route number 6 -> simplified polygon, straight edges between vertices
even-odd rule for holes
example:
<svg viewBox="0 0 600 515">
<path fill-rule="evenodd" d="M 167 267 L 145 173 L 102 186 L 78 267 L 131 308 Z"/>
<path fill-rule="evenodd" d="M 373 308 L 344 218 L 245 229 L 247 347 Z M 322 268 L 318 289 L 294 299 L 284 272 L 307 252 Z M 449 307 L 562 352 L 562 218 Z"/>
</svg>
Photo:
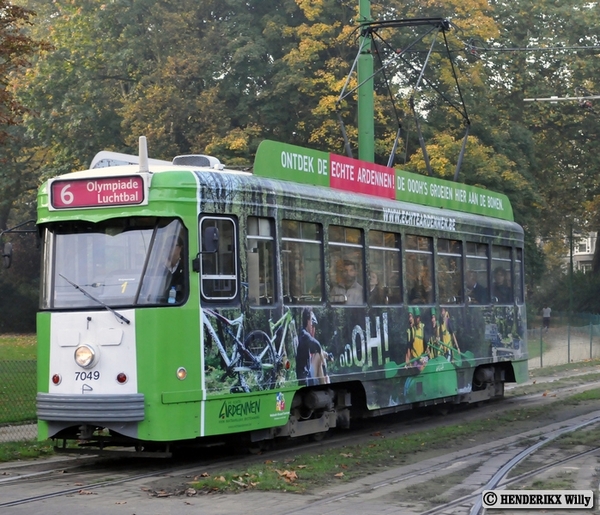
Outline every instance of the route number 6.
<svg viewBox="0 0 600 515">
<path fill-rule="evenodd" d="M 74 196 L 72 192 L 68 191 L 71 186 L 71 184 L 66 184 L 62 189 L 60 192 L 60 198 L 64 205 L 70 205 L 74 200 Z"/>
</svg>

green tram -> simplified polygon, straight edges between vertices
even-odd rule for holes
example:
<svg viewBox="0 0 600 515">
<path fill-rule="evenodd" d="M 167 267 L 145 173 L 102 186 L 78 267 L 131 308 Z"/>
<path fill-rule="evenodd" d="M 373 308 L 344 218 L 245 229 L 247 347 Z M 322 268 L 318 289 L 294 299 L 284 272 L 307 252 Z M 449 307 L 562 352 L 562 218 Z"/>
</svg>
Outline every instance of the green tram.
<svg viewBox="0 0 600 515">
<path fill-rule="evenodd" d="M 50 179 L 39 189 L 37 221 L 43 244 L 41 307 L 38 317 L 38 382 L 37 409 L 40 439 L 53 438 L 58 447 L 76 439 L 88 449 L 134 446 L 139 451 L 170 452 L 175 443 L 248 438 L 248 442 L 321 433 L 335 427 L 347 427 L 352 418 L 374 416 L 433 404 L 477 402 L 504 395 L 504 382 L 520 382 L 527 378 L 526 316 L 523 287 L 523 229 L 513 221 L 511 204 L 503 194 L 268 140 L 260 144 L 252 172 L 229 170 L 209 156 L 178 156 L 173 163 L 148 159 L 143 136 L 138 157 L 101 152 L 90 169 Z"/>
</svg>

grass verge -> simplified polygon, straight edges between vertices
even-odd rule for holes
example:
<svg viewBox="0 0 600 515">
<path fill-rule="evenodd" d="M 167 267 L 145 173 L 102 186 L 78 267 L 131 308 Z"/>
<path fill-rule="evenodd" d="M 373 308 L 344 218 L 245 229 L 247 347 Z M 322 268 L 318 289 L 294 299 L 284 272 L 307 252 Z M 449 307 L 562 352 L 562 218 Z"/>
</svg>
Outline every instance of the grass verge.
<svg viewBox="0 0 600 515">
<path fill-rule="evenodd" d="M 0 443 L 0 462 L 6 462 L 40 458 L 54 454 L 53 446 L 52 442 L 23 441 L 25 442 L 12 442 Z"/>
<path fill-rule="evenodd" d="M 0 361 L 10 361 L 33 360 L 37 359 L 37 338 L 35 334 L 2 334 L 0 337 Z"/>
<path fill-rule="evenodd" d="M 0 385 L 0 424 L 9 424 L 29 422 L 35 421 L 36 373 L 37 340 L 35 334 L 5 334 L 0 336 L 0 376 L 1 380 Z"/>
<path fill-rule="evenodd" d="M 346 482 L 393 467 L 413 462 L 424 457 L 424 452 L 448 452 L 457 441 L 475 441 L 475 437 L 484 435 L 486 440 L 492 440 L 497 436 L 507 436 L 506 428 L 512 426 L 515 422 L 547 418 L 550 405 L 540 407 L 512 410 L 489 418 L 463 424 L 449 425 L 398 437 L 373 434 L 368 444 L 349 446 L 341 449 L 328 449 L 319 454 L 301 453 L 281 462 L 268 459 L 247 469 L 227 469 L 213 476 L 206 475 L 195 478 L 191 485 L 195 489 L 205 493 L 220 492 L 236 492 L 251 489 L 302 493 L 338 482 Z M 600 388 L 560 400 L 561 405 L 576 405 L 584 401 L 600 399 Z"/>
</svg>

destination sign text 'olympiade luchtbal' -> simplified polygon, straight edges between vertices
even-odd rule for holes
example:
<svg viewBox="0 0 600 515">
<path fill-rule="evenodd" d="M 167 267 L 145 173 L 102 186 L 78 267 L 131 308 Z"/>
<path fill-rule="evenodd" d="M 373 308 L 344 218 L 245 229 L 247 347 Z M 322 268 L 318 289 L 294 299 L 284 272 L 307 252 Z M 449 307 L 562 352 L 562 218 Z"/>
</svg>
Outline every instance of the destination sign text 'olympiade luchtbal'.
<svg viewBox="0 0 600 515">
<path fill-rule="evenodd" d="M 104 207 L 145 204 L 146 199 L 144 181 L 142 176 L 123 176 L 121 177 L 78 179 L 62 179 L 52 181 L 50 187 L 50 206 L 54 209 L 96 207 Z"/>
<path fill-rule="evenodd" d="M 446 180 L 425 176 L 342 156 L 277 142 L 266 140 L 259 145 L 254 165 L 254 175 L 313 185 L 318 185 L 345 191 L 368 194 L 384 198 L 493 217 L 513 221 L 512 208 L 508 199 L 505 195 L 488 190 Z"/>
</svg>

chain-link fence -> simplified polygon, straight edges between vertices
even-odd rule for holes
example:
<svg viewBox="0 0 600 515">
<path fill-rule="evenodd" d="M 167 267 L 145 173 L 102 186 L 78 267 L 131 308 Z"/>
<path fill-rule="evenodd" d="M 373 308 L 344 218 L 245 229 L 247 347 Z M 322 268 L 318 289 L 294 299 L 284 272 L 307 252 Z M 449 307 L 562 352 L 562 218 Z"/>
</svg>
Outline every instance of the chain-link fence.
<svg viewBox="0 0 600 515">
<path fill-rule="evenodd" d="M 566 313 L 559 313 L 552 316 L 549 329 L 543 328 L 542 319 L 530 320 L 528 332 L 529 368 L 537 368 L 558 365 L 600 358 L 600 315 L 574 314 L 570 316 Z"/>
<path fill-rule="evenodd" d="M 36 360 L 23 360 L 21 361 L 0 361 L 0 442 L 8 442 L 35 439 L 37 432 L 35 421 L 36 415 L 35 411 L 36 385 Z"/>
</svg>

